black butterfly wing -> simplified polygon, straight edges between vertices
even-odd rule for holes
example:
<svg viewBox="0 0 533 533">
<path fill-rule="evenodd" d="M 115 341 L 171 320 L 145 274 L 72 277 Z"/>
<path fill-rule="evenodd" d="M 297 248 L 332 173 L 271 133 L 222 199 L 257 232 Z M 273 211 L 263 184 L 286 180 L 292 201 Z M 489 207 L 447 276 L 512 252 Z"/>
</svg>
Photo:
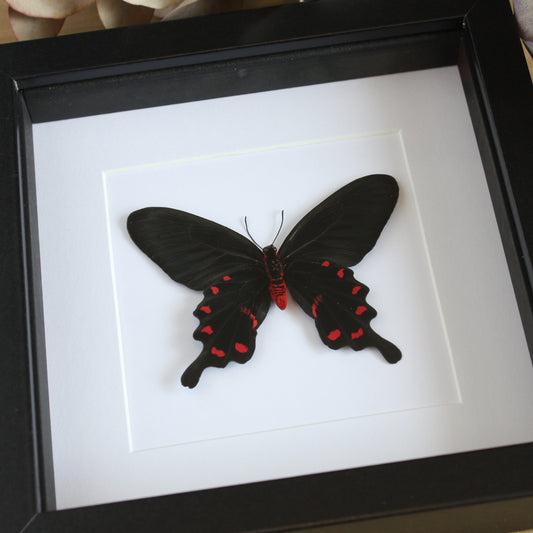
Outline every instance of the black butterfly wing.
<svg viewBox="0 0 533 533">
<path fill-rule="evenodd" d="M 197 384 L 203 370 L 209 366 L 224 367 L 231 361 L 242 363 L 248 362 L 254 352 L 257 329 L 267 315 L 271 300 L 268 288 L 268 278 L 259 272 L 257 276 L 250 276 L 250 271 L 241 271 L 228 275 L 224 275 L 204 291 L 204 298 L 193 313 L 201 321 L 193 335 L 196 340 L 200 340 L 204 345 L 201 353 L 182 375 L 181 381 L 184 386 L 192 388 Z"/>
<path fill-rule="evenodd" d="M 291 231 L 280 248 L 279 252 L 287 268 L 293 260 L 315 260 L 319 258 L 325 258 L 340 265 L 351 266 L 356 265 L 374 246 L 396 204 L 399 190 L 395 179 L 387 175 L 369 175 L 353 181 L 332 194 L 308 213 Z"/>
<path fill-rule="evenodd" d="M 396 346 L 373 331 L 369 322 L 378 314 L 367 302 L 368 287 L 355 279 L 351 270 L 329 261 L 323 261 L 322 263 L 300 262 L 293 263 L 291 270 L 287 275 L 287 280 L 292 296 L 307 314 L 313 318 L 321 339 L 330 349 L 338 349 L 347 345 L 357 351 L 371 346 L 376 347 L 389 363 L 395 363 L 401 359 L 401 352 Z"/>
<path fill-rule="evenodd" d="M 201 321 L 192 336 L 203 343 L 203 350 L 182 376 L 182 385 L 193 388 L 197 383 L 203 370 L 209 366 L 224 367 L 232 360 L 243 364 L 253 355 L 258 327 L 264 319 L 270 304 L 269 284 L 263 262 L 263 253 L 247 239 L 228 228 L 189 213 L 168 208 L 149 207 L 133 212 L 128 217 L 127 228 L 132 239 L 142 251 L 157 264 L 174 280 L 196 290 L 202 290 L 205 296 L 193 314 Z"/>
<path fill-rule="evenodd" d="M 169 208 L 149 207 L 132 212 L 128 217 L 127 228 L 132 239 L 142 251 L 156 263 L 174 280 L 194 290 L 203 290 L 221 275 L 229 275 L 236 270 L 251 269 L 255 272 L 263 266 L 263 254 L 248 239 L 226 227 L 198 216 L 182 211 Z"/>
<path fill-rule="evenodd" d="M 346 346 L 359 350 L 371 346 L 376 347 L 388 362 L 394 363 L 401 359 L 401 352 L 396 346 L 374 332 L 370 326 L 370 321 L 376 316 L 376 312 L 366 301 L 368 288 L 353 278 L 353 273 L 348 267 L 358 263 L 374 246 L 394 208 L 398 197 L 398 186 L 395 179 L 386 175 L 370 175 L 354 181 L 340 189 L 314 208 L 296 225 L 279 250 L 284 262 L 286 283 L 293 297 L 306 313 L 313 318 L 321 339 L 329 348 L 336 349 Z"/>
</svg>

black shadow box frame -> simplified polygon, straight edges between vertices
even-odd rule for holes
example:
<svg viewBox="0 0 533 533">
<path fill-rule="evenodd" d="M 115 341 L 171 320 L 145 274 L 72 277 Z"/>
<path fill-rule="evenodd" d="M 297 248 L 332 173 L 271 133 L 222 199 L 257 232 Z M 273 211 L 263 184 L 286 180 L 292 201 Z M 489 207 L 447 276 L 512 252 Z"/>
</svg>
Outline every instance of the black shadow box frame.
<svg viewBox="0 0 533 533">
<path fill-rule="evenodd" d="M 531 263 L 533 240 L 533 92 L 507 0 L 443 0 L 398 2 L 394 0 L 318 0 L 310 2 L 159 24 L 0 46 L 0 149 L 1 173 L 0 216 L 1 282 L 0 435 L 2 500 L 0 506 L 3 531 L 110 531 L 273 531 L 316 527 L 328 531 L 428 531 L 509 531 L 533 526 L 533 443 L 328 473 L 61 511 L 55 510 L 51 452 L 32 151 L 32 124 L 90 115 L 455 64 L 459 66 L 529 346 L 533 352 L 533 292 Z"/>
</svg>

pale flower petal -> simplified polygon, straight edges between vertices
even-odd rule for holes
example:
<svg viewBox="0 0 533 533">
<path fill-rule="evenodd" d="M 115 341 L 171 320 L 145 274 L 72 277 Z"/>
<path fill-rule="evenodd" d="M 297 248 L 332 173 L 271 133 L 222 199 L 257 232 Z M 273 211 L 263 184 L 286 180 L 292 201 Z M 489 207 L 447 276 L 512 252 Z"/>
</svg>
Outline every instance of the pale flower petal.
<svg viewBox="0 0 533 533">
<path fill-rule="evenodd" d="M 158 19 L 162 19 L 168 15 L 178 4 L 173 4 L 172 6 L 165 8 L 159 9 L 155 9 L 154 12 L 154 16 Z"/>
<path fill-rule="evenodd" d="M 527 41 L 533 41 L 533 2 L 530 0 L 514 0 L 514 5 L 515 15 L 517 20 L 521 37 Z"/>
<path fill-rule="evenodd" d="M 220 0 L 185 0 L 164 18 L 165 21 L 200 16 L 240 9 L 244 6 L 242 0 L 227 0 L 224 2 L 220 2 Z"/>
<path fill-rule="evenodd" d="M 533 0 L 514 0 L 514 8 L 515 14 L 518 24 L 520 35 L 524 41 L 524 43 L 532 57 L 533 55 Z"/>
<path fill-rule="evenodd" d="M 20 13 L 9 7 L 9 19 L 12 30 L 18 41 L 43 38 L 56 36 L 62 28 L 65 19 L 46 18 L 38 17 L 33 17 Z"/>
<path fill-rule="evenodd" d="M 93 3 L 96 0 L 6 0 L 7 4 L 16 11 L 28 16 L 50 18 L 62 19 L 80 10 Z"/>
<path fill-rule="evenodd" d="M 105 28 L 110 28 L 140 24 L 144 24 L 149 23 L 152 19 L 154 9 L 139 5 L 133 5 L 121 0 L 97 0 L 97 7 L 99 16 Z"/>
<path fill-rule="evenodd" d="M 297 3 L 302 0 L 243 0 L 243 9 L 252 9 L 265 7 L 276 6 L 284 4 Z"/>
<path fill-rule="evenodd" d="M 180 4 L 182 0 L 123 0 L 129 3 L 135 5 L 141 5 L 152 8 L 157 9 L 162 9 L 167 8 L 174 5 Z"/>
</svg>

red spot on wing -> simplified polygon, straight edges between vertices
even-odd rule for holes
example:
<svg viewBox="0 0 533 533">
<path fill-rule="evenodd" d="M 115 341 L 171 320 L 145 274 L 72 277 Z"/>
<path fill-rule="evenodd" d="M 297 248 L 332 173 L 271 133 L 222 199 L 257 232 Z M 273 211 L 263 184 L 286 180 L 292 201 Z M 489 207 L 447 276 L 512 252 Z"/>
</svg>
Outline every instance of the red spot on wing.
<svg viewBox="0 0 533 533">
<path fill-rule="evenodd" d="M 312 313 L 315 318 L 317 317 L 317 313 L 316 313 L 318 306 L 322 300 L 322 295 L 319 295 L 315 297 L 312 305 Z"/>
<path fill-rule="evenodd" d="M 248 346 L 245 345 L 241 343 L 235 343 L 235 349 L 240 353 L 246 353 L 248 350 Z"/>
<path fill-rule="evenodd" d="M 364 333 L 362 328 L 359 328 L 357 332 L 355 332 L 351 333 L 351 337 L 352 339 L 356 339 L 360 338 L 363 334 Z"/>
<path fill-rule="evenodd" d="M 321 265 L 321 266 L 326 267 L 330 266 L 330 262 L 326 260 L 327 261 L 324 261 Z"/>
<path fill-rule="evenodd" d="M 338 329 L 331 331 L 328 335 L 328 339 L 332 340 L 333 341 L 337 340 L 341 335 L 341 333 L 339 329 Z"/>
<path fill-rule="evenodd" d="M 218 294 L 219 290 L 219 288 L 215 286 L 213 286 L 210 288 L 212 292 L 214 295 Z"/>
<path fill-rule="evenodd" d="M 199 309 L 203 312 L 207 314 L 210 314 L 211 312 L 211 308 L 208 306 L 203 306 Z"/>
<path fill-rule="evenodd" d="M 352 288 L 352 294 L 354 295 L 358 293 L 361 289 L 361 286 L 356 286 Z"/>
<path fill-rule="evenodd" d="M 208 325 L 203 328 L 202 328 L 201 332 L 206 333 L 209 335 L 211 335 L 213 332 L 213 328 L 209 325 Z"/>
<path fill-rule="evenodd" d="M 219 357 L 223 357 L 226 355 L 224 351 L 222 350 L 220 350 L 213 346 L 211 350 L 211 353 L 216 356 Z"/>
<path fill-rule="evenodd" d="M 231 280 L 231 277 L 228 275 L 224 276 L 223 279 L 224 281 L 228 281 Z"/>
<path fill-rule="evenodd" d="M 365 306 L 358 306 L 355 312 L 356 315 L 360 315 L 364 313 L 367 309 Z"/>
<path fill-rule="evenodd" d="M 337 272 L 337 276 L 342 279 L 344 276 L 344 269 L 339 269 Z"/>
<path fill-rule="evenodd" d="M 249 316 L 252 321 L 252 328 L 255 329 L 257 328 L 258 323 L 256 318 L 249 308 L 243 307 L 242 309 L 241 307 L 241 312 L 246 315 Z"/>
</svg>

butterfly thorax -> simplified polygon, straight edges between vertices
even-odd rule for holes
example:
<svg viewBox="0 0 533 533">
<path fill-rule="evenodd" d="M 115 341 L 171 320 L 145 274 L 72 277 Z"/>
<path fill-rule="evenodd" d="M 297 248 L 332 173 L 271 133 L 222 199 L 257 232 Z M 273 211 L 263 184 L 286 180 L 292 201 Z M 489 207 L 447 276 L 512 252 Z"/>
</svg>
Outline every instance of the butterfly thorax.
<svg viewBox="0 0 533 533">
<path fill-rule="evenodd" d="M 277 250 L 272 244 L 262 249 L 264 256 L 263 258 L 266 271 L 269 281 L 269 288 L 272 299 L 281 310 L 285 309 L 287 304 L 287 291 L 284 279 L 284 271 L 282 262 Z"/>
</svg>

